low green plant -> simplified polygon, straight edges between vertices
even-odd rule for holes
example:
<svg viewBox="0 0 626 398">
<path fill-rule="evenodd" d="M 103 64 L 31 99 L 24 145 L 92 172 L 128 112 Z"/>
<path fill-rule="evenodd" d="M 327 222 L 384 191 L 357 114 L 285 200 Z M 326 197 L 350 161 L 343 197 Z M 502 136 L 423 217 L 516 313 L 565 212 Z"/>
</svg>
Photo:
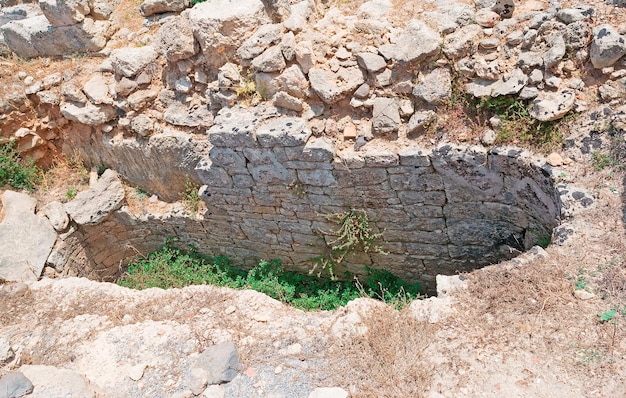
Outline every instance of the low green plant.
<svg viewBox="0 0 626 398">
<path fill-rule="evenodd" d="M 191 245 L 187 251 L 172 246 L 173 241 L 167 241 L 163 248 L 133 263 L 117 281 L 119 285 L 135 289 L 160 288 L 178 288 L 194 284 L 209 284 L 240 289 L 252 289 L 303 310 L 333 310 L 358 297 L 370 297 L 385 301 L 400 308 L 412 300 L 420 297 L 420 284 L 408 284 L 386 271 L 367 269 L 368 274 L 361 283 L 357 278 L 339 281 L 284 270 L 280 260 L 259 261 L 257 265 L 248 271 L 238 270 L 232 267 L 229 258 L 222 256 L 213 257 L 202 255 Z"/>
<path fill-rule="evenodd" d="M 257 94 L 257 89 L 253 73 L 249 72 L 244 76 L 240 74 L 240 82 L 238 87 L 236 87 L 236 94 L 241 98 L 250 98 Z"/>
<path fill-rule="evenodd" d="M 196 213 L 199 211 L 202 201 L 199 196 L 199 186 L 188 179 L 185 183 L 184 190 L 181 195 L 183 202 L 184 208 L 188 211 L 192 213 Z"/>
<path fill-rule="evenodd" d="M 617 310 L 618 309 L 614 308 L 613 309 L 599 313 L 598 314 L 600 321 L 600 322 L 604 323 L 606 322 L 617 323 L 617 319 L 615 318 L 617 314 Z"/>
<path fill-rule="evenodd" d="M 336 279 L 335 270 L 337 266 L 343 262 L 348 255 L 357 251 L 387 254 L 379 245 L 375 243 L 378 239 L 382 238 L 382 233 L 374 233 L 369 224 L 369 218 L 364 209 L 351 209 L 344 212 L 330 214 L 325 216 L 328 220 L 337 224 L 339 229 L 329 232 L 319 231 L 324 235 L 336 237 L 328 245 L 328 249 L 325 254 L 313 259 L 313 265 L 310 271 L 312 275 L 315 271 L 319 277 L 323 271 L 328 273 L 331 279 Z"/>
<path fill-rule="evenodd" d="M 41 178 L 41 171 L 35 164 L 34 160 L 25 160 L 21 158 L 15 146 L 14 142 L 9 142 L 0 145 L 0 187 L 8 185 L 15 189 L 24 189 L 28 191 L 33 191 Z"/>
<path fill-rule="evenodd" d="M 73 187 L 71 187 L 66 190 L 65 195 L 67 200 L 70 201 L 74 199 L 78 193 L 77 188 Z"/>
<path fill-rule="evenodd" d="M 592 159 L 594 164 L 594 168 L 598 171 L 600 171 L 608 167 L 619 166 L 620 164 L 620 160 L 607 155 L 597 151 L 592 153 Z"/>
</svg>

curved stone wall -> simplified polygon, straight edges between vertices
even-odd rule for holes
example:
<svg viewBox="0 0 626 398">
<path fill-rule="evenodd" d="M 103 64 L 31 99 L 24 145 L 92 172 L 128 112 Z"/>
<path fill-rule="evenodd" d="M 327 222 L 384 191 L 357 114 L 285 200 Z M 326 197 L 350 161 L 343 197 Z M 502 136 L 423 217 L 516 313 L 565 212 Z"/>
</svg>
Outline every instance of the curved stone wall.
<svg viewBox="0 0 626 398">
<path fill-rule="evenodd" d="M 311 267 L 311 259 L 323 253 L 330 238 L 323 233 L 338 229 L 324 216 L 353 208 L 366 210 L 374 230 L 383 231 L 384 249 L 390 254 L 356 253 L 345 260 L 345 269 L 359 275 L 365 266 L 387 269 L 404 279 L 424 281 L 432 287 L 436 275 L 465 271 L 514 257 L 551 234 L 560 213 L 560 206 L 547 165 L 519 149 L 445 145 L 430 150 L 391 142 L 369 143 L 356 152 L 353 147 L 337 148 L 331 138 L 313 137 L 301 118 L 282 117 L 259 121 L 252 115 L 238 114 L 235 121 L 226 116 L 208 132 L 209 149 L 195 167 L 196 177 L 204 183 L 200 193 L 208 209 L 203 217 L 191 217 L 181 212 L 176 214 L 133 216 L 123 207 L 98 225 L 82 225 L 65 239 L 71 272 L 100 279 L 111 278 L 132 258 L 159 248 L 167 238 L 174 237 L 182 244 L 192 244 L 206 254 L 226 254 L 237 264 L 248 268 L 259 258 L 281 258 L 287 268 L 305 271 Z M 172 165 L 162 164 L 164 170 Z"/>
</svg>

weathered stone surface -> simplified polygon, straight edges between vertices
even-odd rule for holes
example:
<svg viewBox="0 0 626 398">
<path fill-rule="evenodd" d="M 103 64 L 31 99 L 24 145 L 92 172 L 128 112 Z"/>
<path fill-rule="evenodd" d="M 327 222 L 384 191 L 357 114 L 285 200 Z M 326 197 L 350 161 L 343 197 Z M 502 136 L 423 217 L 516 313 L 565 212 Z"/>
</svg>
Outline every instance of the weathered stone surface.
<svg viewBox="0 0 626 398">
<path fill-rule="evenodd" d="M 48 256 L 56 240 L 56 233 L 47 218 L 34 214 L 37 201 L 26 194 L 6 190 L 2 196 L 2 201 L 5 214 L 4 218 L 0 224 L 0 278 L 9 281 L 30 281 L 37 280 L 40 276 Z"/>
<path fill-rule="evenodd" d="M 473 95 L 477 97 L 482 97 L 489 96 L 496 97 L 504 95 L 508 95 L 517 94 L 526 84 L 528 80 L 528 76 L 520 69 L 518 68 L 494 82 L 493 81 L 477 80 L 474 82 L 466 85 L 468 91 Z"/>
<path fill-rule="evenodd" d="M 97 104 L 111 104 L 112 100 L 109 94 L 109 88 L 108 81 L 100 74 L 96 74 L 90 79 L 86 82 L 84 88 L 83 86 L 83 91 L 92 103 Z"/>
<path fill-rule="evenodd" d="M 72 370 L 43 365 L 23 365 L 19 370 L 31 381 L 34 386 L 33 394 L 29 396 L 33 398 L 58 397 L 66 396 L 79 397 L 92 397 L 96 396 L 96 392 L 90 387 L 86 379 L 78 373 Z"/>
<path fill-rule="evenodd" d="M 194 35 L 207 59 L 211 65 L 220 65 L 224 63 L 224 59 L 228 59 L 234 56 L 237 48 L 241 45 L 245 37 L 257 27 L 270 22 L 270 18 L 266 15 L 264 4 L 259 0 L 244 0 L 233 2 L 226 0 L 211 0 L 195 5 L 188 15 Z M 215 54 L 222 54 L 222 57 L 215 57 Z"/>
<path fill-rule="evenodd" d="M 157 53 L 152 46 L 143 46 L 145 47 L 133 48 L 130 47 L 113 50 L 110 57 L 111 63 L 116 74 L 116 75 L 131 78 L 135 76 L 140 72 L 148 65 L 154 63 L 157 57 Z"/>
<path fill-rule="evenodd" d="M 42 209 L 44 213 L 48 218 L 55 230 L 59 231 L 63 231 L 67 228 L 69 223 L 69 219 L 67 214 L 64 208 L 62 203 L 57 201 L 52 201 L 43 207 Z"/>
<path fill-rule="evenodd" d="M 199 49 L 193 35 L 192 29 L 189 20 L 186 16 L 177 16 L 167 20 L 159 29 L 155 37 L 155 48 L 158 53 L 164 56 L 171 62 L 189 58 L 198 52 Z"/>
<path fill-rule="evenodd" d="M 380 134 L 384 134 L 398 131 L 400 123 L 399 107 L 397 101 L 393 98 L 378 97 L 374 99 L 372 129 L 374 133 Z"/>
<path fill-rule="evenodd" d="M 428 125 L 436 120 L 436 113 L 431 110 L 426 111 L 420 111 L 413 114 L 409 120 L 407 128 L 407 132 L 409 135 L 413 135 L 423 131 Z"/>
<path fill-rule="evenodd" d="M 107 122 L 116 117 L 116 111 L 111 105 L 95 105 L 88 103 L 84 105 L 72 103 L 66 103 L 61 106 L 60 111 L 65 118 L 88 125 L 96 126 Z"/>
<path fill-rule="evenodd" d="M 89 2 L 86 0 L 40 0 L 39 3 L 41 9 L 44 15 L 53 27 L 58 27 L 76 24 L 83 21 L 86 15 L 90 13 Z"/>
<path fill-rule="evenodd" d="M 285 68 L 286 64 L 285 60 L 282 54 L 282 50 L 280 46 L 276 45 L 271 47 L 266 50 L 260 55 L 255 58 L 252 62 L 252 67 L 256 70 L 267 73 L 272 72 L 276 72 L 280 71 Z"/>
<path fill-rule="evenodd" d="M 387 44 L 379 47 L 379 51 L 383 57 L 399 62 L 411 63 L 412 62 L 420 62 L 424 60 L 438 55 L 442 43 L 442 39 L 440 35 L 426 24 L 419 20 L 411 20 L 407 25 L 406 29 L 402 32 L 394 44 Z"/>
<path fill-rule="evenodd" d="M 302 69 L 303 73 L 309 73 L 310 69 L 315 65 L 316 60 L 312 41 L 308 40 L 304 40 L 297 43 L 295 51 L 296 60 Z"/>
<path fill-rule="evenodd" d="M 334 73 L 330 71 L 316 68 L 312 68 L 308 74 L 311 87 L 325 103 L 331 104 L 339 101 L 352 92 L 365 81 L 362 71 L 357 67 L 351 67 L 347 68 L 340 68 L 338 72 Z"/>
<path fill-rule="evenodd" d="M 40 16 L 10 22 L 1 26 L 0 30 L 9 49 L 22 58 L 31 58 L 41 56 L 59 56 L 77 53 L 93 52 L 101 50 L 106 44 L 107 40 L 113 32 L 111 28 L 111 23 L 107 21 L 95 21 L 90 18 L 85 18 L 81 23 L 54 28 L 44 16 Z"/>
<path fill-rule="evenodd" d="M 385 68 L 387 64 L 384 59 L 384 58 L 377 54 L 369 53 L 361 53 L 357 55 L 357 61 L 360 66 L 368 71 L 368 72 L 373 73 L 378 72 Z"/>
<path fill-rule="evenodd" d="M 166 110 L 163 116 L 164 120 L 173 125 L 192 127 L 210 127 L 213 123 L 213 116 L 212 114 L 206 105 L 191 104 L 191 106 L 186 105 L 179 102 L 173 102 Z"/>
<path fill-rule="evenodd" d="M 311 9 L 310 3 L 305 1 L 293 3 L 290 6 L 290 14 L 287 18 L 283 20 L 283 25 L 289 30 L 293 32 L 299 32 L 305 28 Z"/>
<path fill-rule="evenodd" d="M 314 186 L 320 186 L 318 187 L 334 185 L 335 181 L 335 178 L 330 170 L 298 170 L 297 172 L 299 181 L 300 181 L 304 184 Z"/>
<path fill-rule="evenodd" d="M 482 30 L 480 26 L 476 24 L 471 24 L 466 26 L 465 26 L 451 34 L 446 36 L 443 45 L 443 52 L 448 58 L 455 59 L 459 59 L 465 57 L 469 52 L 471 50 L 472 44 L 482 34 Z"/>
<path fill-rule="evenodd" d="M 491 10 L 499 15 L 503 19 L 507 19 L 512 17 L 515 9 L 515 4 L 514 0 L 497 0 L 495 4 L 491 8 Z"/>
<path fill-rule="evenodd" d="M 74 199 L 64 205 L 66 211 L 75 222 L 80 225 L 89 224 L 97 224 L 109 215 L 112 211 L 116 210 L 121 206 L 125 196 L 124 189 L 116 172 L 110 169 L 105 171 L 95 184 L 91 185 L 86 191 L 79 192 Z"/>
<path fill-rule="evenodd" d="M 280 42 L 282 35 L 282 26 L 279 24 L 267 24 L 259 27 L 259 28 L 251 37 L 244 41 L 237 51 L 237 55 L 244 60 L 251 60 L 260 55 L 269 47 Z"/>
<path fill-rule="evenodd" d="M 33 391 L 34 387 L 30 380 L 21 372 L 17 371 L 13 371 L 6 374 L 0 378 L 0 390 L 3 394 L 3 397 L 12 398 L 17 398 L 28 395 Z"/>
<path fill-rule="evenodd" d="M 291 147 L 305 144 L 309 137 L 311 136 L 311 132 L 305 120 L 301 118 L 285 117 L 273 119 L 272 120 L 258 127 L 256 131 L 256 137 L 259 144 L 263 147 L 272 147 L 276 146 Z"/>
<path fill-rule="evenodd" d="M 233 380 L 242 368 L 239 357 L 238 350 L 232 342 L 224 342 L 209 347 L 200 354 L 195 367 L 208 371 L 207 384 L 221 384 Z"/>
<path fill-rule="evenodd" d="M 299 98 L 305 98 L 309 89 L 309 83 L 301 69 L 298 65 L 295 64 L 285 69 L 281 75 L 276 78 L 276 81 L 282 91 L 286 92 L 290 95 Z"/>
<path fill-rule="evenodd" d="M 563 90 L 556 93 L 540 93 L 538 97 L 533 102 L 529 110 L 530 116 L 541 121 L 552 121 L 563 117 L 573 108 L 576 98 L 576 93 L 572 90 Z"/>
<path fill-rule="evenodd" d="M 149 89 L 136 91 L 129 95 L 127 99 L 128 104 L 133 110 L 137 111 L 152 103 L 157 97 L 159 92 L 156 88 L 151 88 Z"/>
<path fill-rule="evenodd" d="M 168 12 L 180 12 L 184 10 L 189 5 L 188 1 L 184 0 L 144 0 L 139 8 L 142 15 L 146 17 L 156 14 Z"/>
<path fill-rule="evenodd" d="M 137 134 L 143 137 L 147 137 L 153 132 L 154 126 L 154 122 L 147 116 L 142 114 L 135 117 L 131 119 L 131 130 Z"/>
<path fill-rule="evenodd" d="M 583 20 L 588 19 L 596 13 L 593 8 L 585 6 L 577 6 L 577 7 L 562 9 L 557 12 L 556 17 L 562 21 L 567 24 Z"/>
<path fill-rule="evenodd" d="M 620 34 L 615 28 L 608 24 L 603 24 L 593 28 L 593 36 L 589 51 L 590 60 L 595 68 L 599 69 L 610 66 L 616 63 L 620 58 L 626 54 L 626 38 Z"/>
<path fill-rule="evenodd" d="M 451 74 L 447 68 L 438 68 L 427 74 L 421 75 L 419 81 L 413 90 L 413 95 L 417 98 L 425 101 L 430 104 L 438 104 L 450 97 L 452 92 L 451 85 Z"/>
<path fill-rule="evenodd" d="M 278 107 L 299 112 L 303 111 L 303 105 L 301 100 L 286 93 L 281 91 L 275 94 L 273 98 L 273 104 Z"/>
<path fill-rule="evenodd" d="M 544 64 L 546 68 L 551 68 L 557 65 L 565 55 L 566 49 L 565 41 L 562 35 L 556 35 L 553 39 L 549 44 L 550 48 L 544 55 Z"/>
<path fill-rule="evenodd" d="M 500 15 L 492 10 L 484 8 L 485 9 L 478 10 L 475 15 L 475 19 L 477 24 L 483 27 L 487 28 L 491 28 L 495 26 L 500 20 Z"/>
</svg>

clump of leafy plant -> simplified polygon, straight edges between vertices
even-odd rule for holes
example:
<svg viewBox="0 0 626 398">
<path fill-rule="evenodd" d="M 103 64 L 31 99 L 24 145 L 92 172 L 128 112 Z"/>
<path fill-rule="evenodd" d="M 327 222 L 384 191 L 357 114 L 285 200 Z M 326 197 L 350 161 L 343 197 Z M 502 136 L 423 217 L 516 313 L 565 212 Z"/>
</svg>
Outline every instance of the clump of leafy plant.
<svg viewBox="0 0 626 398">
<path fill-rule="evenodd" d="M 367 269 L 368 273 L 363 282 L 355 279 L 340 281 L 284 270 L 280 260 L 261 261 L 249 271 L 244 271 L 233 268 L 229 259 L 223 256 L 212 257 L 203 255 L 191 246 L 186 251 L 173 247 L 169 241 L 163 248 L 137 261 L 128 267 L 126 273 L 116 282 L 122 286 L 137 289 L 145 289 L 153 287 L 166 288 L 178 288 L 194 284 L 209 284 L 240 289 L 252 289 L 303 310 L 332 310 L 347 304 L 351 300 L 362 296 L 375 298 L 400 307 L 420 296 L 420 284 L 408 284 L 387 271 Z"/>
<path fill-rule="evenodd" d="M 21 159 L 13 142 L 9 142 L 4 144 L 0 145 L 0 187 L 8 185 L 16 189 L 24 189 L 28 191 L 33 191 L 41 177 L 41 172 L 32 159 L 28 160 Z"/>
<path fill-rule="evenodd" d="M 323 255 L 313 259 L 313 266 L 309 273 L 317 272 L 318 277 L 323 272 L 327 272 L 332 279 L 336 279 L 335 270 L 337 265 L 341 264 L 348 255 L 357 251 L 370 252 L 374 252 L 383 254 L 387 253 L 375 242 L 382 237 L 382 233 L 374 232 L 369 224 L 369 219 L 367 213 L 362 209 L 353 209 L 343 212 L 330 214 L 325 217 L 338 225 L 338 230 L 329 232 L 321 232 L 326 235 L 337 237 L 329 243 L 327 252 Z"/>
<path fill-rule="evenodd" d="M 190 180 L 186 180 L 184 190 L 181 195 L 183 200 L 184 208 L 191 213 L 195 213 L 199 211 L 202 201 L 199 196 L 199 186 Z"/>
</svg>

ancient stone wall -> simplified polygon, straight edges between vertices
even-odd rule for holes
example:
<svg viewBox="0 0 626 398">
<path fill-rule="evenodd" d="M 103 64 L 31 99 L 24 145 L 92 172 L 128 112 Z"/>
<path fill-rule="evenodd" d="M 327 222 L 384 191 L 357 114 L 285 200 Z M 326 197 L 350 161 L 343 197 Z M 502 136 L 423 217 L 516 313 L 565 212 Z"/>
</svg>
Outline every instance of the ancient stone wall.
<svg viewBox="0 0 626 398">
<path fill-rule="evenodd" d="M 203 253 L 228 255 L 238 266 L 251 267 L 257 259 L 281 258 L 288 269 L 310 270 L 313 258 L 325 254 L 338 226 L 327 219 L 327 215 L 353 209 L 365 209 L 374 230 L 383 232 L 381 244 L 388 254 L 357 252 L 346 259 L 341 270 L 363 275 L 365 266 L 387 269 L 403 278 L 433 283 L 436 275 L 469 270 L 516 256 L 550 234 L 557 223 L 560 207 L 548 166 L 519 149 L 507 148 L 462 147 L 445 145 L 428 150 L 413 146 L 366 147 L 357 152 L 351 147 L 338 150 L 331 139 L 313 136 L 301 118 L 281 117 L 259 122 L 250 114 L 238 113 L 236 120 L 229 124 L 227 116 L 207 133 L 211 148 L 195 168 L 203 184 L 201 195 L 208 209 L 204 216 L 191 217 L 183 212 L 173 214 L 133 216 L 126 207 L 116 211 L 99 224 L 80 226 L 64 240 L 68 272 L 100 279 L 113 278 L 130 259 L 157 249 L 169 238 L 176 238 L 180 245 L 192 244 Z"/>
</svg>

